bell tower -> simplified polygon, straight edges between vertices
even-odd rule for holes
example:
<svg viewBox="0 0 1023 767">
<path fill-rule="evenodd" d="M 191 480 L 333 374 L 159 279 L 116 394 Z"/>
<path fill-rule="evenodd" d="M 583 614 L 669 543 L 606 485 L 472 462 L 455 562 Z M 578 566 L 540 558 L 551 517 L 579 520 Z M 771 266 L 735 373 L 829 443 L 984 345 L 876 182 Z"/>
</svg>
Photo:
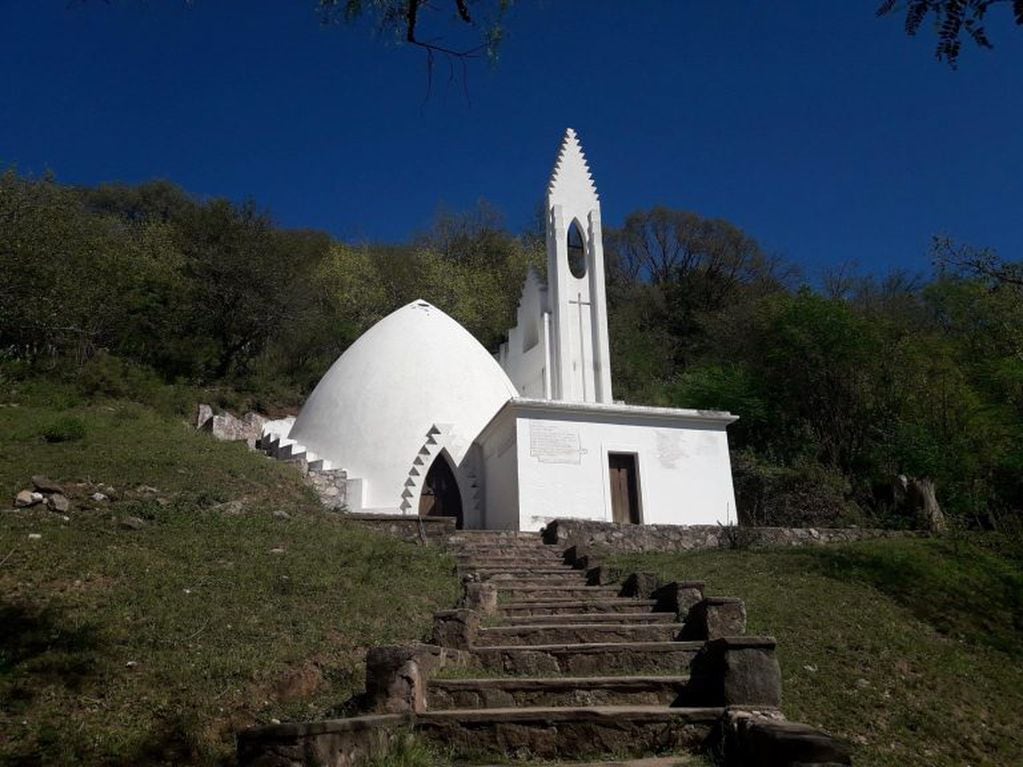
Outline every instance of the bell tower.
<svg viewBox="0 0 1023 767">
<path fill-rule="evenodd" d="M 599 197 L 575 131 L 569 128 L 564 135 L 547 189 L 546 202 L 546 234 L 548 261 L 548 287 L 551 317 L 550 340 L 550 399 L 565 401 L 611 403 L 612 399 L 604 266 Z"/>
</svg>

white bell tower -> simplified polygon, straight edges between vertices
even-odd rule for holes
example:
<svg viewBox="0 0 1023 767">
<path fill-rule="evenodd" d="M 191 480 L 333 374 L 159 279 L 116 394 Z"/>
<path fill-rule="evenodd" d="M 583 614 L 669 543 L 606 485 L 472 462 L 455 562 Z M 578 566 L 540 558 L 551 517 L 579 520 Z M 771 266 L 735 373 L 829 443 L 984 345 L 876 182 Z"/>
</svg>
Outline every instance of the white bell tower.
<svg viewBox="0 0 1023 767">
<path fill-rule="evenodd" d="M 547 189 L 546 205 L 547 213 L 546 232 L 548 259 L 548 285 L 551 316 L 550 341 L 550 395 L 552 399 L 581 402 L 611 403 L 612 399 L 604 266 L 599 198 L 585 158 L 574 130 L 568 128 L 565 133 Z"/>
</svg>

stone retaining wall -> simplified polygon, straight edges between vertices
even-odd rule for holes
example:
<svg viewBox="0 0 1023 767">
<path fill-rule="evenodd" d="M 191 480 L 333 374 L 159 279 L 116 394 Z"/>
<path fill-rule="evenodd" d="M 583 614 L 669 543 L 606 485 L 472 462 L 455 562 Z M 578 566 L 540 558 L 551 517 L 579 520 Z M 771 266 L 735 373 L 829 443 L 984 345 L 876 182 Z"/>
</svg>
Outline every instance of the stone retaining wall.
<svg viewBox="0 0 1023 767">
<path fill-rule="evenodd" d="M 378 532 L 385 533 L 413 543 L 426 544 L 437 544 L 446 543 L 447 539 L 456 532 L 456 520 L 452 517 L 424 517 L 408 515 L 345 513 L 344 518 L 370 528 Z"/>
<path fill-rule="evenodd" d="M 928 537 L 927 532 L 890 530 L 863 528 L 830 528 L 730 527 L 711 525 L 677 526 L 671 525 L 626 525 L 588 520 L 558 519 L 548 524 L 543 533 L 544 541 L 549 544 L 605 548 L 620 552 L 686 551 L 703 549 L 754 548 L 840 543 L 883 538 Z"/>
</svg>

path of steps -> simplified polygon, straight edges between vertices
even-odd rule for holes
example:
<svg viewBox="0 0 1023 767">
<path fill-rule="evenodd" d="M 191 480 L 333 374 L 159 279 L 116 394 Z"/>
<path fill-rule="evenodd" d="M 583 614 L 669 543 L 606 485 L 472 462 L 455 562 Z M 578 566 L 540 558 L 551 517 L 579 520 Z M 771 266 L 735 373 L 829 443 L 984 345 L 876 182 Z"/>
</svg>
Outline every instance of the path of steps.
<svg viewBox="0 0 1023 767">
<path fill-rule="evenodd" d="M 745 608 L 740 600 L 705 596 L 702 582 L 660 584 L 650 574 L 633 574 L 622 586 L 588 585 L 588 572 L 565 563 L 572 554 L 542 543 L 538 533 L 460 532 L 448 538 L 465 590 L 462 608 L 435 613 L 433 644 L 374 647 L 368 651 L 363 715 L 342 719 L 272 725 L 239 733 L 238 767 L 359 767 L 389 752 L 410 726 L 418 737 L 431 742 L 456 765 L 556 763 L 573 767 L 695 767 L 711 753 L 729 767 L 833 767 L 851 764 L 847 747 L 809 726 L 786 722 L 778 710 L 781 680 L 772 637 L 745 637 Z"/>
<path fill-rule="evenodd" d="M 677 641 L 684 628 L 674 612 L 655 612 L 655 600 L 619 597 L 621 586 L 588 586 L 585 572 L 566 565 L 560 552 L 543 544 L 538 534 L 479 533 L 462 533 L 453 540 L 460 574 L 496 586 L 497 607 L 475 634 L 471 653 L 485 676 L 429 679 L 426 695 L 427 713 L 417 716 L 417 730 L 465 758 L 486 754 L 515 758 L 570 759 L 614 755 L 640 757 L 654 753 L 700 751 L 722 713 L 721 707 L 683 707 L 690 663 L 705 643 Z"/>
</svg>

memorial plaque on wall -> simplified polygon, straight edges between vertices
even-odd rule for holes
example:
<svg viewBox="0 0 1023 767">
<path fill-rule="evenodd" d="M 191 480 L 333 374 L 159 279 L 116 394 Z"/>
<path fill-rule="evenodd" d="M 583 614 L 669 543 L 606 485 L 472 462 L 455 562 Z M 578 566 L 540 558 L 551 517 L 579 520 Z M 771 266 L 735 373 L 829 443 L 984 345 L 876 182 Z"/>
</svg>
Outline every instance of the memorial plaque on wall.
<svg viewBox="0 0 1023 767">
<path fill-rule="evenodd" d="M 578 428 L 560 424 L 530 422 L 530 455 L 545 463 L 577 464 L 581 462 L 582 449 Z"/>
</svg>

